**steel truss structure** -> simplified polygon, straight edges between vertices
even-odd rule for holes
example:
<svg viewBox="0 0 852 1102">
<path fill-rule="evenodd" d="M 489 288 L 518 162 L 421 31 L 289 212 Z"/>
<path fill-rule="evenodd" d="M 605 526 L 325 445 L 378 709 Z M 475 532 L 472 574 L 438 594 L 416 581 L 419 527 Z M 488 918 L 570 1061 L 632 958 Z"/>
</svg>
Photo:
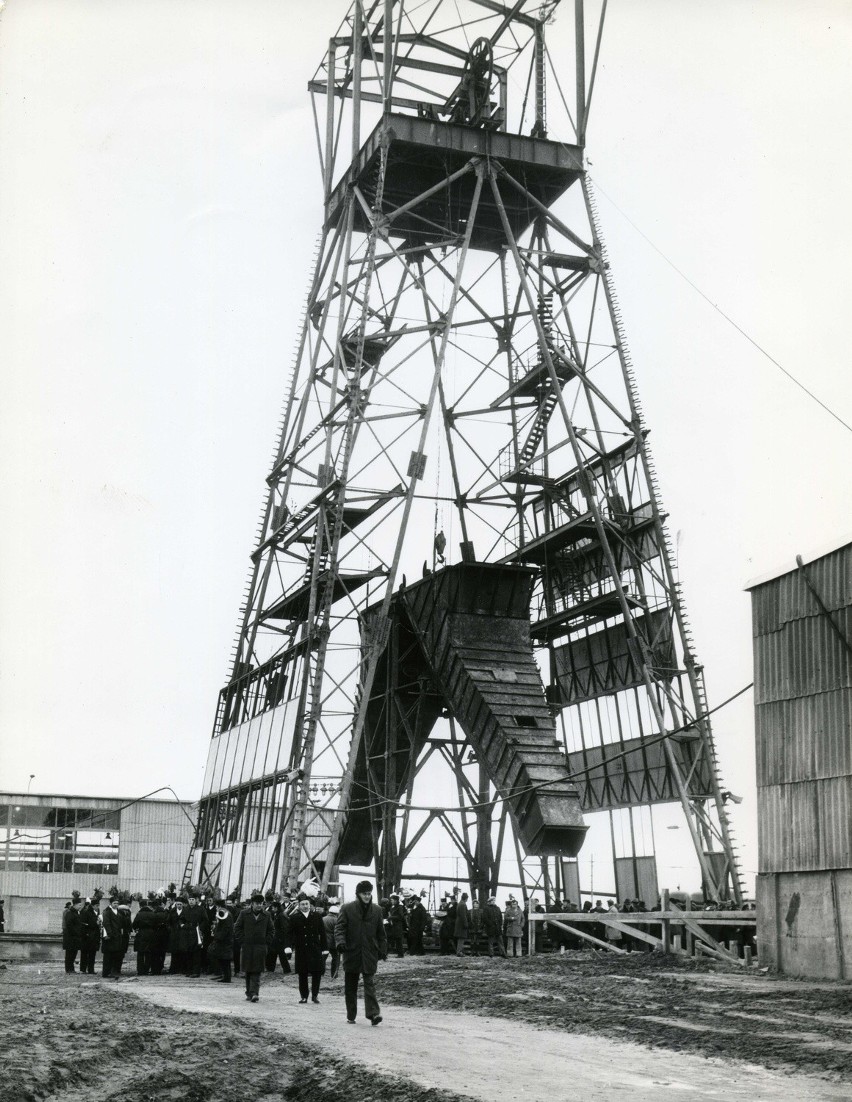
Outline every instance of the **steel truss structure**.
<svg viewBox="0 0 852 1102">
<path fill-rule="evenodd" d="M 525 856 L 533 856 L 550 890 L 550 856 L 576 853 L 584 831 L 578 810 L 629 813 L 659 802 L 681 802 L 708 895 L 742 899 L 701 674 L 687 624 L 643 417 L 582 152 L 604 18 L 587 46 L 583 1 L 572 5 L 574 68 L 570 109 L 547 48 L 546 31 L 558 4 L 485 0 L 355 0 L 311 83 L 326 209 L 228 681 L 220 694 L 192 860 L 192 878 L 290 888 L 311 872 L 332 879 L 340 861 L 376 865 L 383 891 L 397 884 L 430 832 L 449 838 L 477 890 L 496 889 L 505 842 L 514 847 L 525 893 Z M 437 807 L 419 780 L 439 758 L 447 763 L 456 794 Z M 642 858 L 633 838 L 622 860 Z M 527 608 L 516 611 L 521 578 Z"/>
</svg>

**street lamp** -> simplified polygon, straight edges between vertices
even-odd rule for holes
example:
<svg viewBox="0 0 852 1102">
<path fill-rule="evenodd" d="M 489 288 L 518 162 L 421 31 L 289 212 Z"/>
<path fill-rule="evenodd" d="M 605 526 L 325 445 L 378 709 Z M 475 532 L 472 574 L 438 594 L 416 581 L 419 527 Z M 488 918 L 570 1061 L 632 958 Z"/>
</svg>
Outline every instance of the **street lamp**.
<svg viewBox="0 0 852 1102">
<path fill-rule="evenodd" d="M 27 795 L 31 794 L 30 793 L 30 789 L 32 782 L 32 781 L 35 777 L 35 774 L 30 774 L 29 779 L 27 791 Z"/>
</svg>

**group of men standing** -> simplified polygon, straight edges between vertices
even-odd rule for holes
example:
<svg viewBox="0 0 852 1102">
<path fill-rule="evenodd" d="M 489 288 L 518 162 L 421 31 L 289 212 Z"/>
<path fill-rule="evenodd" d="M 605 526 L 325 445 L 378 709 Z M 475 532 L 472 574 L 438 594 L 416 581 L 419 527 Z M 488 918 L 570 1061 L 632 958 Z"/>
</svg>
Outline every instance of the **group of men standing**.
<svg viewBox="0 0 852 1102">
<path fill-rule="evenodd" d="M 195 977 L 214 972 L 219 983 L 232 983 L 231 969 L 245 974 L 246 1000 L 259 1002 L 261 972 L 274 970 L 279 959 L 284 972 L 290 972 L 292 955 L 299 982 L 300 1003 L 319 1002 L 320 983 L 330 957 L 332 978 L 343 961 L 347 1022 L 356 1023 L 359 984 L 363 981 L 365 1014 L 374 1026 L 382 1021 L 374 980 L 379 960 L 387 958 L 388 940 L 384 911 L 372 901 L 372 884 L 363 880 L 356 888 L 356 900 L 340 908 L 303 893 L 292 899 L 266 898 L 257 891 L 243 905 L 181 895 L 169 899 L 162 893 L 150 893 L 133 918 L 129 904 L 112 897 L 100 913 L 97 899 L 75 900 L 67 904 L 63 917 L 63 940 L 66 972 L 75 973 L 76 955 L 80 953 L 80 973 L 93 974 L 97 948 L 103 953 L 103 978 L 117 980 L 132 940 L 139 975 L 163 975 L 167 953 L 171 954 L 168 974 Z"/>
</svg>

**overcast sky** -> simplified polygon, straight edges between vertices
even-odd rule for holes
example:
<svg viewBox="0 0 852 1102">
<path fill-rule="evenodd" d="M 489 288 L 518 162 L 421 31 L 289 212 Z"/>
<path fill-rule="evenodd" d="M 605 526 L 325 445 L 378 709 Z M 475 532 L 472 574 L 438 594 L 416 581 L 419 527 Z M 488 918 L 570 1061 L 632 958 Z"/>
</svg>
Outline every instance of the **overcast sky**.
<svg viewBox="0 0 852 1102">
<path fill-rule="evenodd" d="M 335 0 L 9 0 L 0 18 L 0 331 L 2 343 L 0 426 L 0 783 L 5 789 L 49 792 L 136 796 L 169 783 L 182 798 L 197 799 L 218 689 L 224 678 L 321 212 L 321 198 L 306 84 L 347 6 Z M 852 532 L 852 434 L 802 394 L 670 266 L 665 257 L 775 358 L 852 424 L 848 326 L 852 280 L 852 73 L 852 5 L 837 1 L 611 0 L 586 146 L 599 206 L 695 635 L 712 706 L 752 678 L 748 580 L 815 547 L 838 545 Z M 748 870 L 756 870 L 752 700 L 750 693 L 717 716 L 715 726 L 725 781 L 745 799 L 734 820 Z M 574 18 L 567 7 L 551 30 L 550 47 L 557 62 Z"/>
</svg>

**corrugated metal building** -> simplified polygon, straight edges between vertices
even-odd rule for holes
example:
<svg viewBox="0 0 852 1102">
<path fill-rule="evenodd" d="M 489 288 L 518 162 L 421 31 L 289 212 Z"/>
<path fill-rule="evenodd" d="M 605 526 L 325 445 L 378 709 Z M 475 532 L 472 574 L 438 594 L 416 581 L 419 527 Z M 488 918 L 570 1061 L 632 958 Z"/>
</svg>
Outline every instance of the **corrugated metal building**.
<svg viewBox="0 0 852 1102">
<path fill-rule="evenodd" d="M 161 799 L 110 799 L 68 795 L 29 795 L 0 792 L 0 898 L 4 898 L 6 933 L 40 934 L 61 932 L 62 911 L 74 888 L 85 897 L 98 887 L 105 891 L 115 884 L 132 892 L 154 890 L 181 880 L 192 843 L 196 810 L 193 804 Z"/>
<path fill-rule="evenodd" d="M 794 563 L 790 569 L 750 582 L 753 616 L 758 809 L 759 871 L 757 889 L 759 947 L 762 961 L 790 974 L 829 978 L 848 978 L 852 969 L 852 541 L 830 552 Z"/>
</svg>

